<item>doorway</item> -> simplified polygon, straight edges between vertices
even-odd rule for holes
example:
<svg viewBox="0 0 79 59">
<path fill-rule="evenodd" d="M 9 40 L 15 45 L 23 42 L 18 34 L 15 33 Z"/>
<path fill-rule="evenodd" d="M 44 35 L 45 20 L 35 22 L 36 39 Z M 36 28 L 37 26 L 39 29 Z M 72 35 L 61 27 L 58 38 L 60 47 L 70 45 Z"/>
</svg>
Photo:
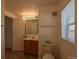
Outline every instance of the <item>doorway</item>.
<svg viewBox="0 0 79 59">
<path fill-rule="evenodd" d="M 8 49 L 12 50 L 12 40 L 13 36 L 12 38 L 13 35 L 12 30 L 13 32 L 12 28 L 13 30 L 13 25 L 12 27 L 13 22 L 12 18 L 7 16 L 5 16 L 5 48 Z"/>
</svg>

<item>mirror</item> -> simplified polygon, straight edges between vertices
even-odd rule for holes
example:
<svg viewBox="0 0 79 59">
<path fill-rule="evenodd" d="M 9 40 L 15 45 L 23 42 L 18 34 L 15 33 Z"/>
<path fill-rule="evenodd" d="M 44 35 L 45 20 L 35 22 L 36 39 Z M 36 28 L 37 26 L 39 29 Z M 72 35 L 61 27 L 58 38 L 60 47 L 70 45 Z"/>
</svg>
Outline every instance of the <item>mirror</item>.
<svg viewBox="0 0 79 59">
<path fill-rule="evenodd" d="M 27 20 L 26 23 L 26 34 L 38 34 L 38 33 L 39 23 L 38 25 L 39 21 L 37 20 Z"/>
</svg>

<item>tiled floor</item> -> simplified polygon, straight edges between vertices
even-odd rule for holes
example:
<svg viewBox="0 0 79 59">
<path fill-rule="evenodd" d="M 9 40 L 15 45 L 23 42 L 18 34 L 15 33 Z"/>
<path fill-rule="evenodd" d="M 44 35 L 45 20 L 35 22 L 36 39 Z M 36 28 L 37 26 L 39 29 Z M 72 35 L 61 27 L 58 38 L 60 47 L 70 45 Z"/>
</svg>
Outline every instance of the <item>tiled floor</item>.
<svg viewBox="0 0 79 59">
<path fill-rule="evenodd" d="M 10 50 L 6 50 L 5 56 L 7 57 L 4 59 L 38 59 L 38 57 L 36 56 L 30 55 L 26 55 L 22 52 L 13 52 Z"/>
</svg>

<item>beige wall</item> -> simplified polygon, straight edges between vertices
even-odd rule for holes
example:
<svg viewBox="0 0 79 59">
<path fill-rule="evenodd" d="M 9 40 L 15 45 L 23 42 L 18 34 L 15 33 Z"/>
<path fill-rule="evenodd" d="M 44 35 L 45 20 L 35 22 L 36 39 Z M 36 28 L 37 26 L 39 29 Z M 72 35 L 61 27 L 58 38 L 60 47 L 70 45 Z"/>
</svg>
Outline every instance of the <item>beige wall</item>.
<svg viewBox="0 0 79 59">
<path fill-rule="evenodd" d="M 17 17 L 17 18 L 13 20 L 13 51 L 23 51 L 24 46 L 22 45 L 24 44 L 23 41 L 24 30 L 25 32 L 24 27 L 25 26 L 24 21 L 21 17 Z"/>
<path fill-rule="evenodd" d="M 76 57 L 76 42 L 75 43 L 74 45 L 66 41 L 62 40 L 61 41 L 61 17 L 60 19 L 61 15 L 60 17 L 61 12 L 60 14 L 61 11 L 69 1 L 70 0 L 61 0 L 60 3 L 59 7 L 58 5 L 59 9 L 59 22 L 58 22 L 60 26 L 58 27 L 60 30 L 58 30 L 60 40 L 59 38 L 59 45 L 58 43 L 59 47 L 59 51 L 60 59 L 68 59 L 68 57 Z M 76 22 L 76 17 L 75 20 Z M 76 39 L 74 40 L 76 41 Z"/>
<path fill-rule="evenodd" d="M 42 51 L 42 44 L 44 44 L 46 40 L 48 40 L 52 42 L 52 44 L 54 44 L 55 46 L 56 47 L 54 52 L 55 52 L 55 57 L 57 57 L 56 55 L 57 55 L 57 36 L 56 35 L 57 34 L 56 28 L 57 28 L 57 21 L 58 21 L 58 17 L 57 16 L 54 16 L 52 15 L 52 12 L 57 11 L 58 9 L 57 6 L 46 6 L 46 7 L 41 7 L 39 8 L 39 57 L 41 57 L 43 53 L 43 51 Z M 49 26 L 54 26 L 54 28 L 51 27 L 41 27 L 41 25 L 49 25 Z M 52 46 L 53 47 L 53 46 Z M 40 58 L 39 59 L 40 59 Z"/>
</svg>

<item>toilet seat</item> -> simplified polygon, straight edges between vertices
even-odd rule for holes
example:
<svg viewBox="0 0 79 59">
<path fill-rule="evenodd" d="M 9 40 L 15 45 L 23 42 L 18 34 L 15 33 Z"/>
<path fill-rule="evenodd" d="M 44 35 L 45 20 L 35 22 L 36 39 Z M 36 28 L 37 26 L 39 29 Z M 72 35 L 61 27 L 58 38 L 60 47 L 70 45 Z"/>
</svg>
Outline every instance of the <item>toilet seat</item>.
<svg viewBox="0 0 79 59">
<path fill-rule="evenodd" d="M 43 59 L 55 59 L 53 55 L 50 53 L 46 53 L 43 55 Z"/>
</svg>

